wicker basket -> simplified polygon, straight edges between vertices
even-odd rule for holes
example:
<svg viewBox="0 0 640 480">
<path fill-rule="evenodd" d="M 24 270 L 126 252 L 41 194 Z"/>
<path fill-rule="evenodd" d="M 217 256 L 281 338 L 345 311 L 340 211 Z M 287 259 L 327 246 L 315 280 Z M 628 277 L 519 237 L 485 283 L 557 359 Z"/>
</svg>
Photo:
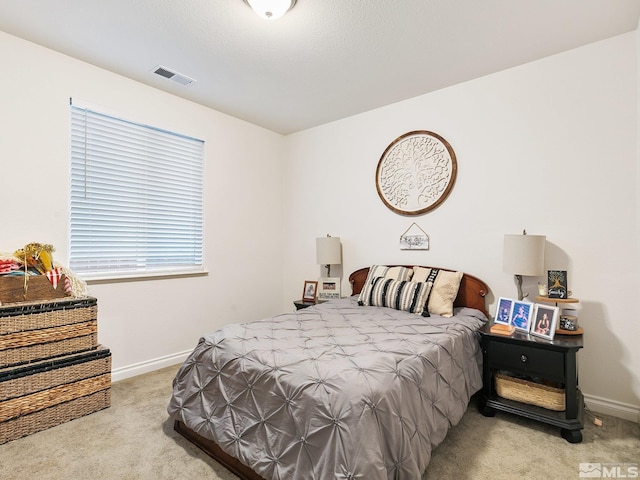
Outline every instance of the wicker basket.
<svg viewBox="0 0 640 480">
<path fill-rule="evenodd" d="M 0 368 L 28 363 L 47 358 L 62 356 L 97 348 L 97 300 L 91 297 L 84 297 L 44 302 L 14 304 L 0 307 Z"/>
<path fill-rule="evenodd" d="M 100 346 L 94 351 L 62 357 L 16 368 L 0 369 L 0 444 L 37 432 L 110 406 L 111 366 L 111 355 L 109 349 Z"/>
<path fill-rule="evenodd" d="M 0 444 L 4 443 L 44 430 L 98 411 L 110 407 L 110 389 L 105 389 L 97 392 L 93 394 L 81 397 L 59 405 L 24 416 L 19 417 L 0 424 Z"/>
<path fill-rule="evenodd" d="M 496 392 L 500 397 L 545 408 L 550 410 L 561 411 L 565 411 L 565 390 L 545 385 L 522 379 L 516 378 L 501 374 L 495 374 L 495 380 Z"/>
</svg>

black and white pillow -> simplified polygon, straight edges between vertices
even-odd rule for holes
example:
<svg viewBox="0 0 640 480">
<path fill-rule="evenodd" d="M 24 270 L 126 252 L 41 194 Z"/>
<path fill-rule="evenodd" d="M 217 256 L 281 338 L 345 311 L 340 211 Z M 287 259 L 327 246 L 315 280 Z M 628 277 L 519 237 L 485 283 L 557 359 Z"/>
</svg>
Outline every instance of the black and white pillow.
<svg viewBox="0 0 640 480">
<path fill-rule="evenodd" d="M 377 277 L 371 282 L 367 283 L 363 289 L 359 301 L 360 305 L 364 305 L 386 307 L 409 312 L 426 316 L 430 315 L 426 309 L 426 304 L 432 285 L 430 282 L 414 282 L 402 280 L 395 280 L 381 277 Z"/>
<path fill-rule="evenodd" d="M 369 268 L 369 271 L 367 277 L 360 294 L 358 301 L 363 302 L 363 294 L 368 287 L 370 287 L 372 282 L 379 277 L 396 280 L 405 281 L 409 281 L 413 273 L 413 269 L 401 266 L 396 266 L 392 267 L 383 265 L 374 265 Z"/>
</svg>

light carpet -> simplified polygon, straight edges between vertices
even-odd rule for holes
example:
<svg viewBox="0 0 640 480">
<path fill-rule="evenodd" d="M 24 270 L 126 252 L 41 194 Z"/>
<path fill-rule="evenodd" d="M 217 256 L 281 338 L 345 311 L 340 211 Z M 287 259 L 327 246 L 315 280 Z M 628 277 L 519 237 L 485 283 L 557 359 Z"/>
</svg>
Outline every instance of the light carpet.
<svg viewBox="0 0 640 480">
<path fill-rule="evenodd" d="M 166 412 L 166 408 L 171 392 L 171 383 L 178 367 L 174 366 L 115 383 L 112 387 L 112 407 L 0 446 L 0 478 L 8 480 L 43 479 L 59 480 L 140 479 L 193 479 L 234 480 L 238 479 L 175 432 Z M 580 463 L 604 463 L 621 467 L 616 472 L 626 473 L 630 465 L 640 463 L 640 425 L 603 415 L 604 426 L 595 427 L 592 414 L 586 414 L 582 444 L 570 444 L 561 438 L 558 428 L 499 412 L 492 418 L 483 417 L 472 403 L 460 423 L 451 429 L 444 442 L 434 449 L 431 461 L 422 480 L 457 479 L 501 480 L 526 479 L 561 480 L 578 479 Z"/>
</svg>

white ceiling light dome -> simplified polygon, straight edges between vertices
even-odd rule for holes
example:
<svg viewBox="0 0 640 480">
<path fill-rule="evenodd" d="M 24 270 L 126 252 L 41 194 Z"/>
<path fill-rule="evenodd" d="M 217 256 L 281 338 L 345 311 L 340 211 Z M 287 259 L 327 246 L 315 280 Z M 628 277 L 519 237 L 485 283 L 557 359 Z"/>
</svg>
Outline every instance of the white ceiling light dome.
<svg viewBox="0 0 640 480">
<path fill-rule="evenodd" d="M 293 8 L 296 3 L 296 0 L 243 0 L 261 17 L 268 20 L 274 20 L 280 18 L 288 11 Z"/>
</svg>

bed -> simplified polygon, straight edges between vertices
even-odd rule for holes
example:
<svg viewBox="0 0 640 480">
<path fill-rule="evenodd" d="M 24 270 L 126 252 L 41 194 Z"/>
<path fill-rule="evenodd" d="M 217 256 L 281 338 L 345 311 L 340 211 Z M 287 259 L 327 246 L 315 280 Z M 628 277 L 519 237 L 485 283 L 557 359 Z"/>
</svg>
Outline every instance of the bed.
<svg viewBox="0 0 640 480">
<path fill-rule="evenodd" d="M 481 354 L 476 332 L 487 321 L 485 299 L 488 285 L 472 275 L 429 267 L 373 266 L 354 271 L 349 278 L 354 295 L 259 321 L 229 325 L 202 337 L 176 375 L 168 408 L 175 430 L 244 480 L 326 480 L 331 479 L 402 480 L 419 479 L 429 464 L 431 453 L 466 411 L 471 396 L 482 387 Z M 443 309 L 437 305 L 438 298 L 450 296 Z M 402 277 L 409 269 L 416 279 Z M 452 279 L 452 284 L 445 284 L 439 279 Z M 397 293 L 389 305 L 390 291 Z M 424 306 L 417 305 L 426 298 Z"/>
</svg>

